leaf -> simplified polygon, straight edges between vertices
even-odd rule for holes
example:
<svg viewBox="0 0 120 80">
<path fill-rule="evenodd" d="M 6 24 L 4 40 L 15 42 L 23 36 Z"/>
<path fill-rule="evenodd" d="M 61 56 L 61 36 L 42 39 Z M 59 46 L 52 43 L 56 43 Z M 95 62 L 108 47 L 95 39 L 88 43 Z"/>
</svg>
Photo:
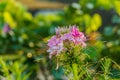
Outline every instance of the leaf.
<svg viewBox="0 0 120 80">
<path fill-rule="evenodd" d="M 112 69 L 111 72 L 110 76 L 113 78 L 120 78 L 120 70 L 114 69 Z"/>
<path fill-rule="evenodd" d="M 11 28 L 15 28 L 16 27 L 16 23 L 13 19 L 13 18 L 9 12 L 5 11 L 3 14 L 5 22 L 6 23 L 8 23 L 9 24 Z"/>
<path fill-rule="evenodd" d="M 24 74 L 24 76 L 20 79 L 24 80 L 28 80 L 28 79 L 32 73 L 33 72 L 28 72 L 30 73 Z"/>
<path fill-rule="evenodd" d="M 94 14 L 92 19 L 91 22 L 91 27 L 92 31 L 95 31 L 99 29 L 99 28 L 102 24 L 101 16 L 98 14 Z"/>
<path fill-rule="evenodd" d="M 104 31 L 104 35 L 109 36 L 111 36 L 113 33 L 113 28 L 110 26 L 106 26 L 108 27 L 105 27 Z"/>
<path fill-rule="evenodd" d="M 4 11 L 5 8 L 7 4 L 5 3 L 7 2 L 2 2 L 4 1 L 0 2 L 0 10 L 1 12 Z"/>
<path fill-rule="evenodd" d="M 89 55 L 90 59 L 96 59 L 97 57 L 96 56 L 97 52 L 95 46 L 89 46 L 81 51 L 84 51 L 82 52 Z"/>
<path fill-rule="evenodd" d="M 45 58 L 45 55 L 41 55 L 43 54 L 40 55 L 36 57 L 35 58 L 36 63 L 37 62 Z"/>
<path fill-rule="evenodd" d="M 120 0 L 114 0 L 114 7 L 117 13 L 120 15 Z"/>
<path fill-rule="evenodd" d="M 63 76 L 64 72 L 62 67 L 59 67 L 58 70 L 52 69 L 52 73 L 55 78 L 55 80 L 61 80 L 61 76 Z"/>
</svg>

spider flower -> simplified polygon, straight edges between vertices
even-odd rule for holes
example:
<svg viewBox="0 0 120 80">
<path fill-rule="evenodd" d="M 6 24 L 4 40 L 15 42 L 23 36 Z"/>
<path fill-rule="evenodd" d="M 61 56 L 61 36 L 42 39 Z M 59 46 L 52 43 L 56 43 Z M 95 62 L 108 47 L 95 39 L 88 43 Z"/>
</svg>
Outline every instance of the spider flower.
<svg viewBox="0 0 120 80">
<path fill-rule="evenodd" d="M 59 54 L 64 50 L 65 50 L 63 43 L 66 39 L 67 40 L 71 42 L 75 43 L 75 45 L 82 45 L 80 46 L 84 47 L 87 45 L 85 44 L 86 38 L 83 33 L 79 31 L 79 29 L 75 26 L 70 27 L 69 29 L 65 29 L 65 32 L 67 33 L 62 34 L 63 29 L 59 28 L 56 28 L 56 35 L 51 38 L 48 42 L 48 47 L 50 48 L 46 51 L 50 53 L 49 56 L 50 59 L 53 55 L 58 55 Z"/>
<path fill-rule="evenodd" d="M 85 43 L 86 39 L 85 35 L 81 32 L 79 30 L 76 26 L 74 26 L 70 28 L 70 32 L 65 34 L 64 33 L 63 40 L 67 40 L 66 39 L 73 42 L 77 45 L 79 44 L 83 47 L 87 46 L 86 45 Z"/>
<path fill-rule="evenodd" d="M 60 52 L 61 54 L 61 52 L 63 49 L 63 43 L 59 30 L 57 28 L 56 33 L 56 35 L 51 38 L 48 42 L 48 47 L 50 48 L 46 51 L 50 53 L 49 56 L 50 59 L 53 55 L 58 55 Z"/>
<path fill-rule="evenodd" d="M 4 32 L 2 33 L 8 33 L 12 30 L 11 29 L 8 24 L 5 24 L 2 31 Z"/>
</svg>

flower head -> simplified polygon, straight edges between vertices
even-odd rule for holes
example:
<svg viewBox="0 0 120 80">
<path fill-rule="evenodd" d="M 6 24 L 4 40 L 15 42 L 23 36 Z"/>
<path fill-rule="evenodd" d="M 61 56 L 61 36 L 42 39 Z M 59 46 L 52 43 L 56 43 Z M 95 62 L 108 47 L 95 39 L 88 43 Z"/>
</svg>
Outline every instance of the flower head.
<svg viewBox="0 0 120 80">
<path fill-rule="evenodd" d="M 62 34 L 62 31 L 64 31 L 62 27 L 62 30 L 59 26 L 59 28 L 56 28 L 56 35 L 51 38 L 48 42 L 48 47 L 50 48 L 46 51 L 50 53 L 49 55 L 50 59 L 53 55 L 58 55 L 60 53 L 65 49 L 63 43 L 66 39 L 67 40 L 71 42 L 75 43 L 75 45 L 82 45 L 80 46 L 84 47 L 87 45 L 85 44 L 86 38 L 83 33 L 79 31 L 79 29 L 75 26 L 70 27 L 69 29 L 65 29 L 65 32 L 67 33 Z"/>
<path fill-rule="evenodd" d="M 66 33 L 69 32 L 69 28 L 65 27 L 57 27 L 59 28 L 55 28 L 56 34 L 60 34 L 61 35 Z"/>
<path fill-rule="evenodd" d="M 79 31 L 79 29 L 75 26 L 72 27 L 70 27 L 70 32 L 66 34 L 64 34 L 63 40 L 69 39 L 67 40 L 74 42 L 76 44 L 81 44 L 83 48 L 84 47 L 87 45 L 85 44 L 86 38 L 83 33 Z"/>
<path fill-rule="evenodd" d="M 72 36 L 76 37 L 80 36 L 81 32 L 79 32 L 78 28 L 75 26 L 74 26 L 70 28 L 70 32 Z"/>
<path fill-rule="evenodd" d="M 47 52 L 50 52 L 49 58 L 50 58 L 54 55 L 56 55 L 60 53 L 61 53 L 61 52 L 63 49 L 63 43 L 61 37 L 53 36 L 48 42 L 49 50 L 48 48 Z"/>
<path fill-rule="evenodd" d="M 11 30 L 10 26 L 7 24 L 5 24 L 2 31 L 4 32 L 2 33 L 9 33 Z"/>
</svg>

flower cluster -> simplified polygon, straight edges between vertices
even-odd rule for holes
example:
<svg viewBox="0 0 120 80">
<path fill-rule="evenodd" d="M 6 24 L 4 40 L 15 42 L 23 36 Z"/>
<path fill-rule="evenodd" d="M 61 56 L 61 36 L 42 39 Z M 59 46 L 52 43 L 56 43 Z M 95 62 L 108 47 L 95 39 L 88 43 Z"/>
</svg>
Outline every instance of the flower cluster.
<svg viewBox="0 0 120 80">
<path fill-rule="evenodd" d="M 79 30 L 76 26 L 72 26 L 67 29 L 64 30 L 69 30 L 65 33 L 64 34 L 60 34 L 63 33 L 60 31 L 64 29 L 62 29 L 58 28 L 57 30 L 56 28 L 56 35 L 51 38 L 48 42 L 48 47 L 50 48 L 46 51 L 50 53 L 49 56 L 50 59 L 53 55 L 57 55 L 61 53 L 64 49 L 63 41 L 64 42 L 66 40 L 72 42 L 76 45 L 82 45 L 80 46 L 84 47 L 87 45 L 85 43 L 86 39 L 85 35 L 81 32 Z"/>
<path fill-rule="evenodd" d="M 2 33 L 6 33 L 6 34 L 10 32 L 11 30 L 10 26 L 7 24 L 5 24 L 2 31 L 4 32 Z"/>
</svg>

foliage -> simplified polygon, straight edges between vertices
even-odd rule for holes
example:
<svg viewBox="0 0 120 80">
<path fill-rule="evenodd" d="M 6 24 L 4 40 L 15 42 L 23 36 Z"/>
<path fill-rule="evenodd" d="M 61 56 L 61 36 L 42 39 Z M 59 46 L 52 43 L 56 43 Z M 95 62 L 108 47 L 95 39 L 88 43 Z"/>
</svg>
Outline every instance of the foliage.
<svg viewBox="0 0 120 80">
<path fill-rule="evenodd" d="M 20 3 L 14 0 L 1 0 L 0 3 L 0 59 L 0 71 L 0 75 L 1 75 L 9 79 L 13 78 L 16 80 L 30 80 L 30 78 L 35 79 L 36 79 L 37 73 L 39 70 L 38 66 L 35 61 L 39 61 L 39 63 L 40 71 L 45 74 L 45 79 L 47 79 L 48 75 L 48 73 L 50 74 L 57 80 L 64 79 L 64 73 L 67 73 L 67 78 L 71 78 L 72 80 L 71 73 L 75 74 L 73 75 L 75 79 L 94 80 L 116 80 L 120 78 L 119 66 L 120 62 L 120 54 L 119 56 L 120 50 L 120 7 L 120 1 L 118 0 L 81 0 L 77 3 L 73 3 L 68 6 L 66 6 L 62 12 L 55 13 L 41 14 L 39 13 L 34 16 L 29 12 L 28 12 L 27 8 Z M 73 60 L 72 61 L 70 55 L 62 55 L 58 58 L 63 59 L 59 61 L 61 65 L 58 69 L 59 70 L 55 70 L 57 58 L 55 62 L 53 62 L 46 57 L 48 54 L 46 51 L 47 47 L 46 43 L 50 36 L 51 35 L 55 33 L 55 27 L 60 26 L 64 26 L 69 25 L 78 25 L 80 30 L 84 32 L 87 37 L 87 43 L 89 43 L 87 47 L 87 48 L 80 50 L 79 48 L 75 47 L 72 48 L 73 52 L 71 53 L 75 53 L 75 55 L 71 57 L 75 59 Z M 8 32 L 4 32 L 4 29 L 7 24 L 9 28 Z M 80 54 L 80 58 L 76 53 Z M 68 63 L 72 63 L 73 61 L 74 63 L 69 65 Z M 22 67 L 26 66 L 25 69 Z M 27 72 L 30 70 L 30 73 Z M 45 71 L 49 72 L 47 73 Z M 65 63 L 67 64 L 66 66 Z"/>
<path fill-rule="evenodd" d="M 6 77 L 7 80 L 28 80 L 30 75 L 31 75 L 31 72 L 27 72 L 24 70 L 26 70 L 28 66 L 23 64 L 19 64 L 19 61 L 14 61 L 16 62 L 10 61 L 5 61 L 1 59 L 0 58 L 0 62 L 1 66 L 0 64 L 0 70 L 2 73 L 4 77 Z"/>
<path fill-rule="evenodd" d="M 8 0 L 10 1 L 4 0 L 1 2 L 0 3 L 1 6 L 0 13 L 1 14 L 0 17 L 0 43 L 1 41 L 0 46 L 0 50 L 1 48 L 0 52 L 3 53 L 8 53 L 5 51 L 9 51 L 9 53 L 17 53 L 15 52 L 22 49 L 23 51 L 23 47 L 27 49 L 27 50 L 24 51 L 30 50 L 29 49 L 29 48 L 38 47 L 35 45 L 38 41 L 38 38 L 35 38 L 36 31 L 35 33 L 35 31 L 37 27 L 37 25 L 33 18 L 32 14 L 31 14 L 27 11 L 25 7 L 24 7 L 19 3 L 17 3 L 13 0 Z M 5 25 L 5 24 L 9 24 L 7 25 L 11 28 L 11 32 L 7 34 L 6 33 L 6 37 L 3 33 L 3 29 Z M 37 39 L 36 42 L 35 44 L 35 39 Z M 17 13 L 16 11 L 17 9 Z"/>
<path fill-rule="evenodd" d="M 71 32 L 73 34 L 72 39 L 74 35 L 74 40 L 76 37 L 78 41 L 80 38 L 80 43 L 79 41 L 76 45 L 75 42 L 70 39 L 70 35 L 67 35 L 67 37 L 63 42 L 63 45 L 61 41 L 58 40 L 62 40 L 61 38 L 63 38 L 63 40 L 64 40 L 64 35 L 66 37 L 66 35 L 64 32 L 64 34 L 60 34 L 62 33 L 62 30 L 58 28 L 57 30 L 56 28 L 56 36 L 53 36 L 48 42 L 49 49 L 48 50 L 50 58 L 55 64 L 56 62 L 56 69 L 58 69 L 60 65 L 61 66 L 62 66 L 65 73 L 69 80 L 94 80 L 92 79 L 108 80 L 119 79 L 119 77 L 114 77 L 116 76 L 112 73 L 112 69 L 116 69 L 119 73 L 120 69 L 120 66 L 113 61 L 112 59 L 108 58 L 104 57 L 106 58 L 96 59 L 95 61 L 90 57 L 92 57 L 91 54 L 86 54 L 86 53 L 90 47 L 89 46 L 88 44 L 86 47 L 83 47 L 83 44 L 79 44 L 82 43 L 82 39 L 84 35 L 80 34 L 78 30 L 78 29 L 73 26 Z M 72 74 L 72 77 L 67 76 L 70 74 Z M 95 51 L 92 48 L 89 50 Z M 54 44 L 50 44 L 52 43 L 53 40 L 54 42 Z M 56 40 L 53 38 L 56 37 Z M 80 35 L 78 38 L 79 33 Z M 64 46 L 59 45 L 61 44 Z M 58 46 L 59 48 L 59 49 L 57 48 Z M 54 49 L 55 47 L 55 51 Z M 62 48 L 62 52 L 61 50 Z M 95 66 L 96 65 L 98 66 Z M 113 65 L 115 66 L 112 66 Z"/>
<path fill-rule="evenodd" d="M 87 40 L 93 44 L 91 44 L 92 46 L 94 45 L 96 49 L 96 51 L 98 51 L 96 55 L 100 55 L 101 57 L 108 56 L 113 59 L 119 63 L 120 62 L 118 58 L 120 57 L 119 54 L 120 47 L 119 31 L 120 30 L 119 25 L 120 27 L 119 18 L 119 11 L 120 9 L 118 9 L 120 6 L 118 4 L 120 1 L 118 0 L 105 0 L 107 1 L 101 0 L 80 0 L 80 2 L 78 3 L 74 3 L 68 7 L 65 8 L 64 19 L 65 17 L 65 24 L 75 24 L 79 25 L 81 30 L 85 32 L 88 36 L 89 40 Z M 101 35 L 97 35 L 95 38 L 96 32 Z M 99 40 L 101 41 L 98 41 Z"/>
<path fill-rule="evenodd" d="M 0 56 L 2 56 L 1 62 L 0 64 L 2 67 L 1 69 L 0 67 L 0 71 L 4 68 L 10 71 L 5 72 L 5 71 L 1 72 L 3 73 L 8 79 L 13 80 L 12 78 L 16 79 L 14 80 L 30 80 L 31 77 L 33 79 L 37 76 L 34 74 L 38 73 L 36 71 L 38 66 L 33 63 L 34 60 L 33 55 L 34 53 L 34 56 L 39 53 L 38 49 L 36 52 L 36 48 L 40 47 L 40 38 L 38 37 L 36 37 L 37 32 L 36 31 L 39 27 L 37 23 L 35 21 L 32 15 L 32 14 L 27 11 L 26 7 L 21 4 L 20 3 L 13 0 L 3 0 L 1 1 L 0 2 Z M 5 31 L 6 25 L 9 30 L 7 31 Z M 22 58 L 19 60 L 15 60 L 19 58 Z M 8 64 L 8 62 L 11 63 L 13 64 Z M 24 59 L 22 62 L 21 59 Z M 9 78 L 7 77 L 11 77 L 11 78 Z M 39 33 L 38 35 L 40 36 Z M 32 67 L 29 67 L 30 66 Z"/>
</svg>

